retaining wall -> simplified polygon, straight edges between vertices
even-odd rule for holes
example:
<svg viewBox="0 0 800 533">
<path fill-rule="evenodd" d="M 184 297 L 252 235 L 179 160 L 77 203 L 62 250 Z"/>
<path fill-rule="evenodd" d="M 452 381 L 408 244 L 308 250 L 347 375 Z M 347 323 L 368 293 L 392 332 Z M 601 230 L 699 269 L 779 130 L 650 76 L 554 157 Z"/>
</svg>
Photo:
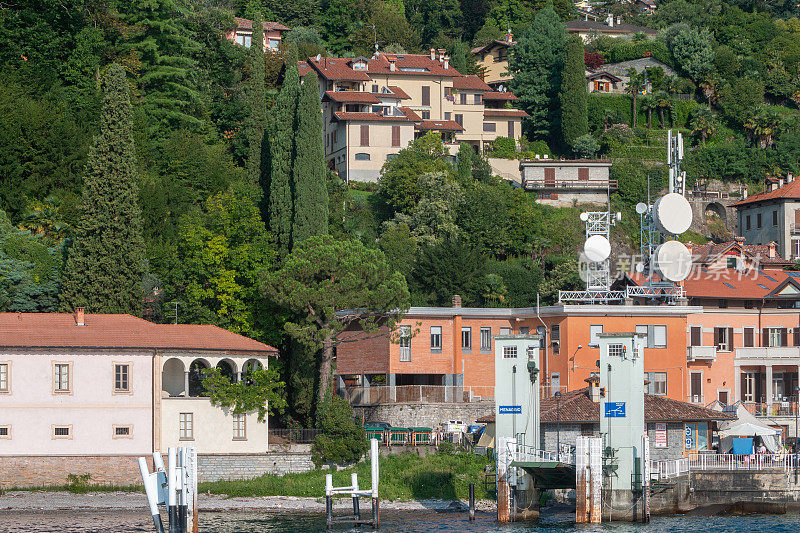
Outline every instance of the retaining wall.
<svg viewBox="0 0 800 533">
<path fill-rule="evenodd" d="M 494 401 L 489 401 L 469 403 L 427 403 L 385 404 L 363 407 L 353 407 L 357 416 L 363 415 L 365 421 L 372 422 L 386 422 L 399 427 L 429 427 L 434 428 L 449 420 L 461 420 L 469 424 L 474 423 L 477 419 L 494 413 Z"/>
<path fill-rule="evenodd" d="M 200 482 L 206 482 L 222 480 L 238 480 L 255 478 L 265 474 L 272 474 L 280 476 L 289 473 L 296 473 L 309 471 L 314 469 L 310 453 L 298 452 L 272 452 L 264 454 L 255 455 L 243 454 L 226 454 L 198 455 L 198 477 Z"/>
<path fill-rule="evenodd" d="M 58 486 L 68 484 L 67 475 L 72 474 L 81 475 L 90 474 L 89 484 L 104 485 L 141 485 L 141 479 L 138 463 L 138 455 L 119 455 L 117 456 L 0 456 L 0 487 L 6 488 L 17 487 Z M 152 459 L 148 458 L 148 462 L 152 471 Z"/>
</svg>

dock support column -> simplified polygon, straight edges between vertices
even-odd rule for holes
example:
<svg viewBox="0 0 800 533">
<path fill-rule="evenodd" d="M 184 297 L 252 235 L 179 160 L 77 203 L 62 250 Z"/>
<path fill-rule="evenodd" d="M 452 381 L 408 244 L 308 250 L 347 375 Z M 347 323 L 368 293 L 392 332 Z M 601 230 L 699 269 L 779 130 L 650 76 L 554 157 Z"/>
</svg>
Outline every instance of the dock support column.
<svg viewBox="0 0 800 533">
<path fill-rule="evenodd" d="M 474 522 L 475 518 L 475 483 L 469 483 L 469 520 Z"/>
<path fill-rule="evenodd" d="M 331 529 L 333 521 L 333 510 L 332 495 L 333 489 L 332 474 L 326 474 L 326 528 Z"/>
<path fill-rule="evenodd" d="M 351 484 L 354 490 L 352 497 L 353 503 L 353 511 L 355 519 L 356 526 L 360 525 L 360 517 L 359 498 L 358 491 L 359 489 L 357 477 L 357 473 L 351 473 Z"/>
</svg>

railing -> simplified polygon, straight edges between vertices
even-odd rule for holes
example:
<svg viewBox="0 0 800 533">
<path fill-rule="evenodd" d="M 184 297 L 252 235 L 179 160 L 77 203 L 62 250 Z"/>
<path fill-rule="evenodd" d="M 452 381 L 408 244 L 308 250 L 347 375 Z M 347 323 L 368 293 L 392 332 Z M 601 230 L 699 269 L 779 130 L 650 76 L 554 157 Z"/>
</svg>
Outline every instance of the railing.
<svg viewBox="0 0 800 533">
<path fill-rule="evenodd" d="M 754 365 L 764 365 L 763 359 L 790 359 L 795 360 L 800 358 L 800 347 L 796 346 L 788 346 L 784 347 L 735 347 L 734 359 L 739 361 L 752 360 Z M 797 364 L 793 361 L 787 364 Z"/>
<path fill-rule="evenodd" d="M 793 224 L 790 224 L 790 230 L 791 234 L 800 234 L 800 224 L 795 223 L 791 223 Z"/>
<path fill-rule="evenodd" d="M 494 399 L 494 386 L 469 386 L 409 385 L 387 386 L 364 386 L 349 387 L 339 390 L 339 395 L 353 406 L 402 403 L 471 403 Z"/>
<path fill-rule="evenodd" d="M 554 386 L 550 384 L 546 385 L 540 385 L 540 399 L 545 399 L 554 396 L 557 391 L 563 394 L 567 392 L 567 385 Z"/>
<path fill-rule="evenodd" d="M 716 361 L 716 346 L 689 346 L 687 349 L 687 361 L 705 360 Z"/>
<path fill-rule="evenodd" d="M 530 189 L 550 188 L 555 189 L 617 189 L 618 185 L 617 180 L 554 180 L 556 181 L 525 178 L 523 181 L 523 187 Z"/>
<path fill-rule="evenodd" d="M 764 402 L 743 402 L 743 404 L 748 411 L 757 416 L 796 416 L 798 413 L 798 405 L 796 401 L 773 401 L 771 405 Z"/>
<path fill-rule="evenodd" d="M 650 461 L 650 479 L 656 481 L 669 479 L 689 473 L 689 458 L 683 458 L 679 459 L 654 461 Z"/>
<path fill-rule="evenodd" d="M 691 395 L 691 394 L 687 396 L 686 402 L 689 403 L 701 405 L 705 405 L 705 403 L 703 395 Z"/>
<path fill-rule="evenodd" d="M 754 454 L 740 455 L 734 454 L 692 453 L 689 457 L 689 470 L 725 470 L 729 471 L 748 470 L 775 470 L 790 471 L 794 466 L 797 458 L 792 454 Z"/>
<path fill-rule="evenodd" d="M 268 429 L 268 443 L 273 444 L 304 443 L 313 443 L 315 440 L 317 435 L 321 434 L 322 430 L 316 429 L 309 429 L 300 428 L 296 429 Z"/>
<path fill-rule="evenodd" d="M 575 456 L 573 452 L 556 452 L 539 449 L 533 446 L 521 444 L 516 444 L 515 460 L 521 462 L 540 461 L 559 462 L 567 464 L 575 464 Z"/>
</svg>

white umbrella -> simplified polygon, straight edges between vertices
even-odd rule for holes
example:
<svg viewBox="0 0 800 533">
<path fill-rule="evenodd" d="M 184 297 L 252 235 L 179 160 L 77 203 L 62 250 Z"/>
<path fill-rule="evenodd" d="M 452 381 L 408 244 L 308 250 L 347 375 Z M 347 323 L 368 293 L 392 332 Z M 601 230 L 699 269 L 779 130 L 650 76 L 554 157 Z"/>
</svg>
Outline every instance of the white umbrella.
<svg viewBox="0 0 800 533">
<path fill-rule="evenodd" d="M 749 422 L 742 422 L 722 430 L 719 433 L 723 450 L 729 449 L 733 437 L 750 437 L 759 436 L 768 450 L 773 453 L 778 452 L 778 447 L 776 437 L 782 433 L 781 430 L 776 429 Z"/>
</svg>

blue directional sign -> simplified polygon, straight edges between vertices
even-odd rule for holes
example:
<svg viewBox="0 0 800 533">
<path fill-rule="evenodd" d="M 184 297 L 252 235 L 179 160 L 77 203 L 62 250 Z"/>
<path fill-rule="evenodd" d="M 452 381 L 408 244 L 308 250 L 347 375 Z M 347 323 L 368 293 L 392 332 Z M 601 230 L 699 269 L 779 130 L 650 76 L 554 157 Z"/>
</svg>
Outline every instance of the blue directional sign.
<svg viewBox="0 0 800 533">
<path fill-rule="evenodd" d="M 499 405 L 499 414 L 522 414 L 522 409 L 521 405 Z"/>
<path fill-rule="evenodd" d="M 625 402 L 605 402 L 605 418 L 622 418 L 626 416 L 625 406 Z"/>
</svg>

